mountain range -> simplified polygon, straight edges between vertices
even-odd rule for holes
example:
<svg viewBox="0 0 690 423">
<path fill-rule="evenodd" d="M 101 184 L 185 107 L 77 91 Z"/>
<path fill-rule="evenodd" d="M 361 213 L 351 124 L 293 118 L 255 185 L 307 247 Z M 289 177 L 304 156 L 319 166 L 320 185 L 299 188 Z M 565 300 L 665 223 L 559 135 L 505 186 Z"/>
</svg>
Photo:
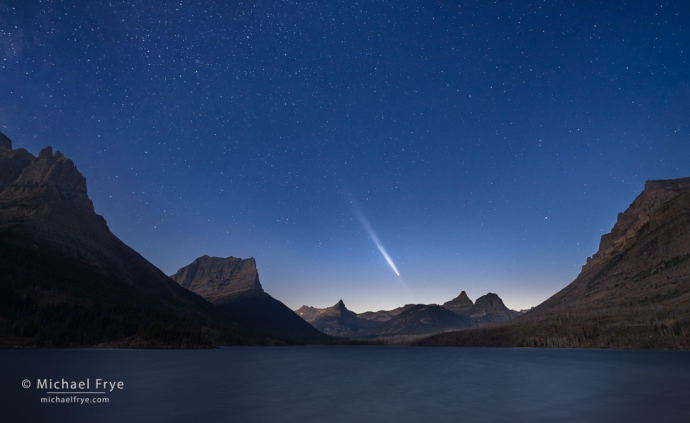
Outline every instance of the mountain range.
<svg viewBox="0 0 690 423">
<path fill-rule="evenodd" d="M 338 337 L 353 338 L 367 338 L 384 336 L 428 334 L 478 326 L 489 323 L 500 322 L 518 317 L 521 313 L 508 309 L 496 294 L 490 293 L 477 299 L 476 303 L 472 303 L 463 290 L 458 297 L 445 303 L 441 306 L 434 304 L 409 304 L 389 311 L 383 310 L 357 314 L 347 309 L 342 299 L 332 307 L 320 309 L 308 306 L 303 306 L 294 312 L 321 332 Z"/>
</svg>

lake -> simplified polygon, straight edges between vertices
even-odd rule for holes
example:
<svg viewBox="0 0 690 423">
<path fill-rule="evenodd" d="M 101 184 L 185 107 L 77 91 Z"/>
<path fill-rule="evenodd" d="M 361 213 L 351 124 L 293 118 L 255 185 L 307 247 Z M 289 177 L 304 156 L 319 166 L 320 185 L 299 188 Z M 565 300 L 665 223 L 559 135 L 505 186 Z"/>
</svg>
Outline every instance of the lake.
<svg viewBox="0 0 690 423">
<path fill-rule="evenodd" d="M 159 350 L 61 349 L 0 350 L 1 408 L 0 420 L 10 422 L 366 422 L 582 422 L 669 422 L 690 421 L 690 352 L 659 351 L 571 350 L 524 349 L 309 346 L 305 347 L 229 347 L 212 350 Z M 109 403 L 42 403 L 40 398 L 58 398 L 52 401 L 85 398 Z M 77 383 L 89 381 L 89 389 L 80 389 Z M 32 385 L 26 389 L 21 386 L 25 379 Z M 52 381 L 59 386 L 37 386 Z M 112 382 L 103 388 L 102 381 Z"/>
</svg>

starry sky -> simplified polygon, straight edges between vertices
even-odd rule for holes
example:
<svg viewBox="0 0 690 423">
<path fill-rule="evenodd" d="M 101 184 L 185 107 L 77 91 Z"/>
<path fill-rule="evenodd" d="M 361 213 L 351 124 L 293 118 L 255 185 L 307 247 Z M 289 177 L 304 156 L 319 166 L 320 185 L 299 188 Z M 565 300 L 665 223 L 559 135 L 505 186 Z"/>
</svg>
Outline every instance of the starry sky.
<svg viewBox="0 0 690 423">
<path fill-rule="evenodd" d="M 534 307 L 572 281 L 605 234 L 649 180 L 690 176 L 690 2 L 681 1 L 273 1 L 0 1 L 0 130 L 34 155 L 49 144 L 72 159 L 85 177 L 96 209 L 116 235 L 169 275 L 201 255 L 256 257 L 263 289 L 295 310 L 303 304 L 326 308 L 341 299 L 354 311 L 389 309 L 408 303 L 443 303 L 465 290 L 472 299 L 493 291 L 512 309 Z"/>
</svg>

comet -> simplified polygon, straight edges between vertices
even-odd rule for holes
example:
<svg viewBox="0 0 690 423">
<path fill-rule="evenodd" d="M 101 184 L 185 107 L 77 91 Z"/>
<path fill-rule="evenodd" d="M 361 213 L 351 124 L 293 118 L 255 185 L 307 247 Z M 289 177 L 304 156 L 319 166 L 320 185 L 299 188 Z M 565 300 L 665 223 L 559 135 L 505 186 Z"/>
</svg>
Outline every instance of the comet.
<svg viewBox="0 0 690 423">
<path fill-rule="evenodd" d="M 363 227 L 382 255 L 396 275 L 401 276 L 395 264 L 386 251 L 375 232 L 361 210 L 354 201 L 352 203 L 354 207 L 355 213 L 360 221 Z"/>
</svg>

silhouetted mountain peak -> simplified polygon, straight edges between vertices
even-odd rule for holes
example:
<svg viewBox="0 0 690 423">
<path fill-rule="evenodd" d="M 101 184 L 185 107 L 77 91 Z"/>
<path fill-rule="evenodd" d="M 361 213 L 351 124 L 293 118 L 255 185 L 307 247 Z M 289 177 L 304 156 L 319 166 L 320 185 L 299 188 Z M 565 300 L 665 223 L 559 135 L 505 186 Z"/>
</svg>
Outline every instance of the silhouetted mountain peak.
<svg viewBox="0 0 690 423">
<path fill-rule="evenodd" d="M 343 300 L 339 300 L 334 306 L 323 309 L 323 314 L 331 316 L 346 316 L 350 318 L 358 316 L 354 312 L 347 309 Z"/>
</svg>

